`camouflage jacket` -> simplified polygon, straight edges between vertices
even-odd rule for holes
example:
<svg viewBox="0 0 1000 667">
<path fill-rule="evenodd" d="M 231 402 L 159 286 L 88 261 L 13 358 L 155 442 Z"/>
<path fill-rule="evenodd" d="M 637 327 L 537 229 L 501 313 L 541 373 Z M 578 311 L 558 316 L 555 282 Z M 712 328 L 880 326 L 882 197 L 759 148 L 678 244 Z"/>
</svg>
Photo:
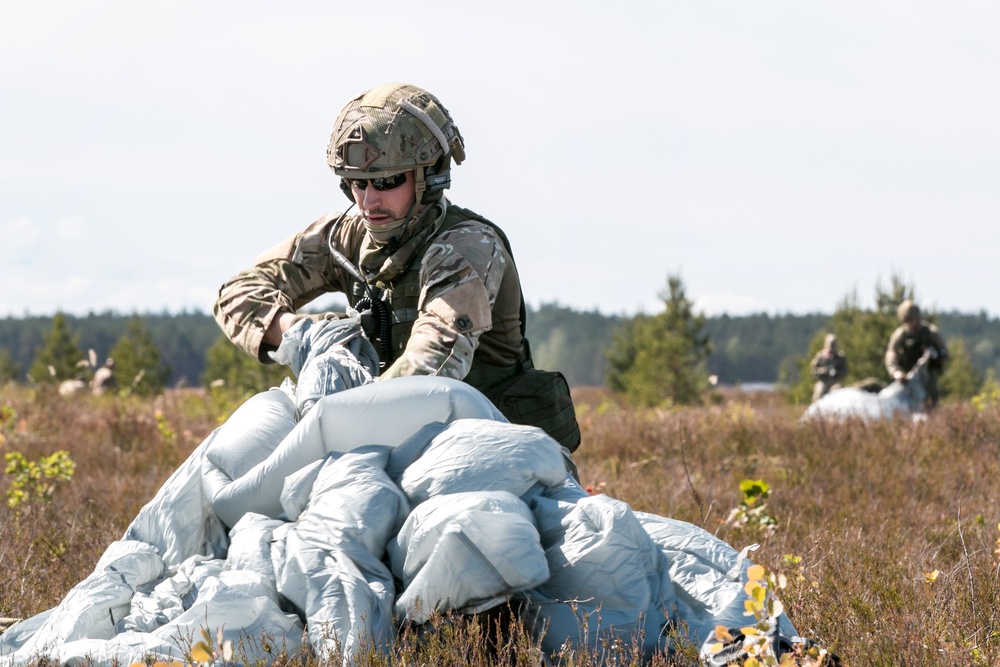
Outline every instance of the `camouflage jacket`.
<svg viewBox="0 0 1000 667">
<path fill-rule="evenodd" d="M 374 242 L 366 232 L 361 216 L 326 215 L 258 257 L 254 265 L 221 286 L 214 308 L 215 318 L 226 335 L 240 348 L 264 363 L 270 363 L 262 338 L 270 323 L 282 311 L 294 312 L 324 293 L 341 292 L 353 308 L 366 291 L 332 256 L 328 241 L 360 270 L 379 297 L 390 303 L 399 304 L 392 291 L 406 291 L 415 305 L 413 309 L 393 309 L 393 338 L 399 346 L 380 378 L 422 374 L 464 379 L 475 363 L 480 366 L 503 367 L 514 365 L 521 356 L 521 293 L 516 267 L 498 232 L 478 215 L 442 200 L 431 221 L 425 223 L 419 232 L 392 251 Z"/>
<path fill-rule="evenodd" d="M 937 353 L 937 357 L 930 365 L 930 370 L 940 370 L 943 361 L 947 356 L 947 349 L 944 339 L 935 326 L 925 322 L 921 322 L 919 327 L 912 332 L 906 324 L 900 325 L 892 334 L 888 342 L 885 358 L 885 366 L 891 377 L 898 371 L 905 373 L 911 370 L 926 350 L 930 347 L 934 347 Z"/>
<path fill-rule="evenodd" d="M 825 354 L 824 350 L 820 350 L 814 357 L 811 363 L 811 370 L 813 375 L 816 379 L 828 384 L 832 384 L 842 381 L 846 375 L 848 368 L 845 354 L 842 352 L 838 352 L 832 355 Z"/>
</svg>

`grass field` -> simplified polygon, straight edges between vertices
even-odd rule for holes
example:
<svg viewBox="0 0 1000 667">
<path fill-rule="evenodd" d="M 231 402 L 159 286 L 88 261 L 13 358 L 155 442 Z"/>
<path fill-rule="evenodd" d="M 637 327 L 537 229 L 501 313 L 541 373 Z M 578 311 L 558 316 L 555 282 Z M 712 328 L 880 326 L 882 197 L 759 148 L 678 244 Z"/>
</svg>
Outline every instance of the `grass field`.
<svg viewBox="0 0 1000 667">
<path fill-rule="evenodd" d="M 718 405 L 669 411 L 638 411 L 622 408 L 596 388 L 575 390 L 584 442 L 576 457 L 583 485 L 629 503 L 635 509 L 687 521 L 708 529 L 738 549 L 759 542 L 752 560 L 789 579 L 781 599 L 799 633 L 831 649 L 851 665 L 1000 665 L 998 540 L 1000 536 L 1000 406 L 992 401 L 943 405 L 922 424 L 902 419 L 887 422 L 801 423 L 802 408 L 787 406 L 775 393 L 726 394 Z M 28 497 L 15 508 L 0 506 L 0 617 L 28 617 L 57 605 L 72 586 L 88 575 L 109 543 L 119 538 L 138 510 L 233 406 L 223 406 L 198 390 L 176 390 L 151 402 L 113 397 L 64 397 L 10 385 L 0 390 L 0 452 L 19 452 L 30 462 L 64 449 L 76 464 L 71 480 L 53 484 L 50 502 Z M 742 480 L 762 480 L 771 490 L 758 512 L 739 512 Z M 471 663 L 471 656 L 440 650 L 433 662 Z M 0 493 L 12 489 L 14 474 L 0 477 Z M 531 664 L 528 652 L 510 663 Z M 572 664 L 590 664 L 579 655 Z"/>
</svg>

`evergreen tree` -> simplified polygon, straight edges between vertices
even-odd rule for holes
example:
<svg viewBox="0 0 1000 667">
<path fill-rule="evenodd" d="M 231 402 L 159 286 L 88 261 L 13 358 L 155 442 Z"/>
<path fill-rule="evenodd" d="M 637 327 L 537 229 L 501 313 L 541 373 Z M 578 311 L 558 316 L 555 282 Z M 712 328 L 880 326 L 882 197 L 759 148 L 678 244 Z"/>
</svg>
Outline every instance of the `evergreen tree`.
<svg viewBox="0 0 1000 667">
<path fill-rule="evenodd" d="M 7 348 L 0 348 L 0 383 L 6 383 L 15 381 L 20 378 L 21 371 L 20 366 L 15 363 L 10 352 Z"/>
<path fill-rule="evenodd" d="M 266 365 L 258 362 L 238 348 L 224 335 L 220 335 L 206 353 L 205 369 L 201 379 L 202 386 L 222 386 L 233 392 L 243 395 L 251 395 L 280 385 L 285 377 L 291 377 L 291 371 L 287 367 L 277 364 Z"/>
<path fill-rule="evenodd" d="M 125 333 L 121 336 L 110 352 L 110 356 L 114 361 L 114 370 L 120 390 L 142 396 L 152 396 L 163 392 L 171 368 L 163 362 L 160 351 L 153 340 L 142 318 L 134 314 L 127 323 Z"/>
<path fill-rule="evenodd" d="M 66 316 L 58 311 L 53 318 L 50 333 L 43 338 L 43 345 L 37 348 L 34 360 L 29 370 L 29 375 L 32 380 L 39 383 L 53 384 L 72 379 L 86 379 L 86 363 L 79 346 L 79 336 L 71 332 Z"/>
<path fill-rule="evenodd" d="M 961 339 L 948 341 L 948 360 L 940 380 L 940 388 L 942 397 L 949 397 L 960 400 L 968 400 L 980 392 L 984 382 L 984 374 L 976 369 L 966 350 L 965 342 Z"/>
<path fill-rule="evenodd" d="M 665 306 L 664 312 L 653 316 L 640 315 L 621 327 L 615 336 L 612 348 L 608 355 L 609 366 L 607 384 L 614 392 L 624 394 L 628 400 L 638 405 L 655 406 L 666 404 L 697 404 L 709 383 L 705 362 L 712 349 L 710 340 L 702 331 L 705 324 L 704 315 L 693 313 L 693 303 L 686 297 L 681 277 L 670 275 L 668 279 L 667 289 L 659 295 Z"/>
</svg>

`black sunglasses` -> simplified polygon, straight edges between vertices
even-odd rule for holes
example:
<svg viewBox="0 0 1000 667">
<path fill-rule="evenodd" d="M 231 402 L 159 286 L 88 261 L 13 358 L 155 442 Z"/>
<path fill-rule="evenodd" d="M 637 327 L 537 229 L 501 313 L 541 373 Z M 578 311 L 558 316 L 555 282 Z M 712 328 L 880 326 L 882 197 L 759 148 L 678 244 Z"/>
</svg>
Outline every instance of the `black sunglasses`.
<svg viewBox="0 0 1000 667">
<path fill-rule="evenodd" d="M 345 179 L 350 186 L 355 187 L 360 190 L 366 190 L 369 183 L 378 191 L 385 191 L 394 189 L 406 182 L 406 172 L 393 175 L 394 176 L 366 179 L 359 179 L 349 178 Z"/>
</svg>

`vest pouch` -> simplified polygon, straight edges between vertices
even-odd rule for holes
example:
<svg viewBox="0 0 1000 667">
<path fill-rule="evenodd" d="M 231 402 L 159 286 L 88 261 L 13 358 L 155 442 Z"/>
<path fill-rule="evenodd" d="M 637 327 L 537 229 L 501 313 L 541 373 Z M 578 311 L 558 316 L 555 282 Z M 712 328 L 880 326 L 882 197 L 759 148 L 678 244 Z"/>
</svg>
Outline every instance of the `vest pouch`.
<svg viewBox="0 0 1000 667">
<path fill-rule="evenodd" d="M 511 423 L 539 427 L 571 452 L 575 451 L 582 440 L 568 383 L 561 372 L 540 370 L 530 367 L 482 391 Z"/>
</svg>

